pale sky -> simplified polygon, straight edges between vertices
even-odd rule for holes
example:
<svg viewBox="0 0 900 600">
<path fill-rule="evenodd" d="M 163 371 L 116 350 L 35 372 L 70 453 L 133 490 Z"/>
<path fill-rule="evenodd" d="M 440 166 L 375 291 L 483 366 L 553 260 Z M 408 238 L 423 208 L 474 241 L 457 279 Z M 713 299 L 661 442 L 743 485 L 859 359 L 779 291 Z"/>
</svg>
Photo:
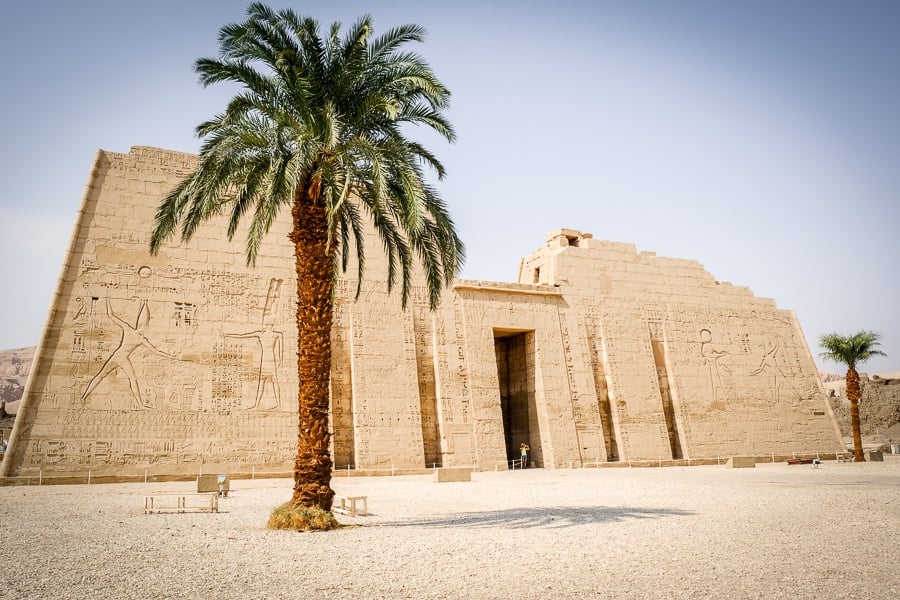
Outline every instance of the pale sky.
<svg viewBox="0 0 900 600">
<path fill-rule="evenodd" d="M 846 335 L 865 328 L 881 332 L 887 358 L 872 359 L 860 369 L 870 373 L 900 370 L 900 271 L 900 2 L 807 0 L 577 2 L 487 1 L 334 1 L 270 2 L 273 7 L 289 6 L 327 26 L 337 19 L 349 26 L 361 13 L 373 14 L 377 33 L 397 24 L 418 23 L 430 31 L 427 41 L 413 48 L 426 57 L 453 94 L 449 116 L 459 135 L 455 145 L 424 138 L 450 171 L 440 187 L 469 251 L 462 278 L 514 281 L 520 259 L 542 244 L 546 230 L 568 227 L 672 257 L 697 259 L 719 280 L 745 286 L 797 314 L 820 368 L 841 373 L 840 366 L 819 360 L 818 336 L 833 330 Z M 228 90 L 200 87 L 191 67 L 197 58 L 215 55 L 218 28 L 243 18 L 245 1 L 30 0 L 5 3 L 0 21 L 0 111 L 4 116 L 0 149 L 0 349 L 36 345 L 49 308 L 93 155 L 100 148 L 121 153 L 139 144 L 195 153 L 194 126 L 223 109 Z"/>
</svg>

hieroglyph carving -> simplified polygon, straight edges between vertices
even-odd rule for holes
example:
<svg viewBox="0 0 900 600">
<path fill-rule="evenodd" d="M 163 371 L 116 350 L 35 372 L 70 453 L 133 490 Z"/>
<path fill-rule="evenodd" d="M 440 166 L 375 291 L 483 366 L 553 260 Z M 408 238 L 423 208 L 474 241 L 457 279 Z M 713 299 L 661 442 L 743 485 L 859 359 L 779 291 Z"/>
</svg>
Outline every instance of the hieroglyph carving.
<svg viewBox="0 0 900 600">
<path fill-rule="evenodd" d="M 695 261 L 663 258 L 568 228 L 547 233 L 546 242 L 522 262 L 518 283 L 458 281 L 444 293 L 440 307 L 430 312 L 424 278 L 415 275 L 407 307 L 387 291 L 389 268 L 376 235 L 366 232 L 366 281 L 336 278 L 331 381 L 334 454 L 338 466 L 371 467 L 478 464 L 478 468 L 505 468 L 511 436 L 527 436 L 534 458 L 548 467 L 610 460 L 633 461 L 837 450 L 843 445 L 829 408 L 821 399 L 816 369 L 794 316 L 743 288 L 717 281 Z M 0 475 L 99 472 L 136 476 L 146 470 L 186 475 L 213 468 L 290 470 L 297 433 L 294 307 L 295 286 L 290 212 L 280 214 L 260 246 L 256 269 L 246 266 L 243 245 L 226 242 L 227 219 L 200 226 L 190 244 L 167 243 L 157 256 L 148 255 L 148 238 L 159 202 L 196 164 L 196 156 L 137 146 L 127 154 L 97 152 L 41 348 L 36 355 Z M 523 400 L 521 426 L 503 412 L 502 387 Z"/>
<path fill-rule="evenodd" d="M 724 359 L 728 356 L 728 352 L 717 348 L 713 343 L 713 335 L 709 329 L 702 329 L 699 334 L 700 340 L 700 354 L 709 376 L 710 396 L 712 400 L 712 408 L 716 410 L 725 410 L 725 406 L 728 400 L 728 392 L 723 378 L 731 374 L 731 369 Z"/>
<path fill-rule="evenodd" d="M 278 372 L 283 363 L 284 347 L 284 331 L 275 330 L 275 317 L 282 284 L 282 279 L 271 279 L 262 316 L 262 328 L 253 331 L 241 333 L 224 333 L 225 338 L 254 339 L 259 343 L 260 352 L 255 399 L 250 409 L 274 410 L 281 407 L 281 391 Z M 264 402 L 262 398 L 269 388 L 273 394 L 268 401 Z"/>
<path fill-rule="evenodd" d="M 138 378 L 131 360 L 132 354 L 139 348 L 143 348 L 165 358 L 179 360 L 176 356 L 161 351 L 147 339 L 145 332 L 150 320 L 150 314 L 146 300 L 141 303 L 134 326 L 120 318 L 113 311 L 107 298 L 106 303 L 106 311 L 113 324 L 122 331 L 118 344 L 96 374 L 92 378 L 81 396 L 82 403 L 90 395 L 105 378 L 118 371 L 124 374 L 127 378 L 132 395 L 138 406 L 149 409 L 154 408 L 153 404 L 142 397 Z M 76 343 L 80 345 L 82 341 L 76 335 Z"/>
</svg>

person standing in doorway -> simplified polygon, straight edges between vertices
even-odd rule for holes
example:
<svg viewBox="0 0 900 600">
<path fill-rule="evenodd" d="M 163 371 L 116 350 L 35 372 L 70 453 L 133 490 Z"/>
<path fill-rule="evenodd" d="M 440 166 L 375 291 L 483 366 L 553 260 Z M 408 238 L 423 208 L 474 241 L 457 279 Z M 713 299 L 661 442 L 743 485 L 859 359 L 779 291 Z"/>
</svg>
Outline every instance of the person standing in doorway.
<svg viewBox="0 0 900 600">
<path fill-rule="evenodd" d="M 522 442 L 520 446 L 520 452 L 522 469 L 527 468 L 528 458 L 528 453 L 530 449 L 529 445 L 525 442 Z"/>
</svg>

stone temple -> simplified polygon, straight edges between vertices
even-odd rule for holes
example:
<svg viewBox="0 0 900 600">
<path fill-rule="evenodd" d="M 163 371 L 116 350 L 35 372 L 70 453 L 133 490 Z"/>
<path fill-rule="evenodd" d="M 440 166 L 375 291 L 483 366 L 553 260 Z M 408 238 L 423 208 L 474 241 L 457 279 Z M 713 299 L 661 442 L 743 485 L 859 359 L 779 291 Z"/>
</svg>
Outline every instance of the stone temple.
<svg viewBox="0 0 900 600">
<path fill-rule="evenodd" d="M 795 314 L 743 288 L 717 281 L 696 261 L 660 257 L 627 244 L 600 240 L 578 230 L 556 229 L 520 263 L 516 283 L 457 280 L 432 314 L 423 287 L 417 287 L 404 311 L 398 293 L 388 294 L 378 241 L 371 239 L 361 296 L 355 301 L 356 280 L 337 280 L 331 383 L 334 462 L 337 469 L 412 469 L 436 466 L 469 466 L 481 470 L 507 469 L 523 441 L 530 445 L 535 465 L 550 469 L 610 463 L 707 460 L 720 457 L 844 451 L 844 445 Z M 297 440 L 295 294 L 287 211 L 267 237 L 256 267 L 246 267 L 242 232 L 228 244 L 223 222 L 208 222 L 187 246 L 173 241 L 152 257 L 146 248 L 159 200 L 197 163 L 194 155 L 136 146 L 127 154 L 97 153 L 0 476 L 188 476 L 199 472 L 282 473 L 290 470 Z"/>
</svg>

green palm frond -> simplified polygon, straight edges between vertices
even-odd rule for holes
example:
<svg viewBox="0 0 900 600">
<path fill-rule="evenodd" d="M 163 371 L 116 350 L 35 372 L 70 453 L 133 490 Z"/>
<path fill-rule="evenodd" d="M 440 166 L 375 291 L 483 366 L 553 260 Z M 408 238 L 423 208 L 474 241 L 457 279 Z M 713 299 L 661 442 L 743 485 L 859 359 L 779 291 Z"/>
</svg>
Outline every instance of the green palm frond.
<svg viewBox="0 0 900 600">
<path fill-rule="evenodd" d="M 375 60 L 392 52 L 404 44 L 411 42 L 422 42 L 426 35 L 425 29 L 420 26 L 412 24 L 408 24 L 389 29 L 388 31 L 373 40 L 368 49 L 370 60 Z"/>
<path fill-rule="evenodd" d="M 260 3 L 250 4 L 245 21 L 220 28 L 218 57 L 199 59 L 194 65 L 203 86 L 226 82 L 241 85 L 222 113 L 198 125 L 197 133 L 202 139 L 199 166 L 164 199 L 158 209 L 151 238 L 151 252 L 158 252 L 163 242 L 176 233 L 187 242 L 205 220 L 218 215 L 228 216 L 227 235 L 230 240 L 243 220 L 249 219 L 246 243 L 247 263 L 254 264 L 261 242 L 281 211 L 296 202 L 315 202 L 325 207 L 329 244 L 335 244 L 335 269 L 346 270 L 354 252 L 361 281 L 364 264 L 364 222 L 371 221 L 387 260 L 389 290 L 399 283 L 405 305 L 416 261 L 422 265 L 432 306 L 463 264 L 464 247 L 436 190 L 426 182 L 426 170 L 442 179 L 447 173 L 438 158 L 421 144 L 406 137 L 410 124 L 430 129 L 452 142 L 456 135 L 445 113 L 451 94 L 420 55 L 406 49 L 407 44 L 424 40 L 425 30 L 417 25 L 401 25 L 375 37 L 372 18 L 365 14 L 344 31 L 336 22 L 322 36 L 317 22 L 287 9 L 276 11 Z"/>
<path fill-rule="evenodd" d="M 850 336 L 845 336 L 835 333 L 824 334 L 820 338 L 819 343 L 826 351 L 820 354 L 821 358 L 844 364 L 850 369 L 855 369 L 857 364 L 864 362 L 875 356 L 886 356 L 883 352 L 878 350 L 881 335 L 875 332 L 864 330 Z"/>
<path fill-rule="evenodd" d="M 341 272 L 346 272 L 350 256 L 350 237 L 353 236 L 353 246 L 356 250 L 356 259 L 360 273 L 365 265 L 364 247 L 365 237 L 363 218 L 359 212 L 358 206 L 354 204 L 348 204 L 346 210 L 342 210 L 340 214 L 341 226 L 339 231 L 341 238 Z M 358 299 L 362 290 L 362 277 L 357 279 L 357 287 L 354 298 Z"/>
</svg>

